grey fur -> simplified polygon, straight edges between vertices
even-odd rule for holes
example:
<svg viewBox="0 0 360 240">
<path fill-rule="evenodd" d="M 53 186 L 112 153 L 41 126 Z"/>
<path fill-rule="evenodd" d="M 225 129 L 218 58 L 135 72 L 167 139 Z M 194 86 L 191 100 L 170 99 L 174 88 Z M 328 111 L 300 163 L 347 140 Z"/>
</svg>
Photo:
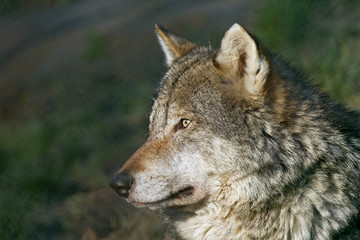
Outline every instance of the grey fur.
<svg viewBox="0 0 360 240">
<path fill-rule="evenodd" d="M 243 60 L 240 54 L 236 55 L 238 65 L 223 66 L 228 60 L 222 61 L 220 55 L 225 53 L 226 37 L 230 39 L 232 34 L 247 34 L 235 24 L 224 37 L 220 50 L 193 45 L 171 63 L 171 67 L 162 80 L 150 117 L 149 139 L 118 173 L 128 172 L 133 176 L 134 184 L 130 191 L 128 200 L 136 205 L 140 202 L 150 203 L 155 199 L 141 194 L 150 194 L 162 199 L 168 197 L 169 201 L 151 204 L 140 204 L 160 211 L 177 237 L 185 239 L 360 239 L 359 223 L 360 165 L 360 129 L 358 116 L 330 100 L 306 82 L 305 78 L 290 68 L 278 57 L 267 52 L 262 45 L 256 42 L 256 58 L 259 68 L 254 76 L 258 77 L 260 71 L 264 72 L 263 83 L 256 82 L 255 94 L 249 93 L 243 83 L 252 74 L 247 65 L 253 51 L 249 46 L 253 38 L 245 39 L 245 45 L 238 48 L 245 53 Z M 176 51 L 178 36 L 160 27 L 161 33 L 171 37 L 169 51 Z M 178 190 L 189 186 L 195 190 L 184 196 L 176 195 Z M 189 127 L 178 129 L 177 124 L 182 118 L 191 120 Z M 228 73 L 235 67 L 233 74 Z"/>
</svg>

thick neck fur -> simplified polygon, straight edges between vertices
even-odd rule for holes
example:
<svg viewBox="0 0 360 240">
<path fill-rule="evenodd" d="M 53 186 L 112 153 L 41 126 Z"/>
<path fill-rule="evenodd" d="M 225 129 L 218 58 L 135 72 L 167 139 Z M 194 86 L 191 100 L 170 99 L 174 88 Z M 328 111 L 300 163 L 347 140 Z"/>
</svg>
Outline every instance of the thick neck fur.
<svg viewBox="0 0 360 240">
<path fill-rule="evenodd" d="M 167 214 L 167 219 L 171 224 L 180 239 L 266 239 L 270 240 L 281 239 L 329 239 L 341 230 L 342 226 L 346 225 L 351 218 L 351 213 L 356 210 L 341 193 L 335 191 L 324 196 L 324 192 L 318 192 L 314 190 L 320 186 L 314 186 L 321 183 L 315 180 L 321 178 L 322 172 L 315 172 L 312 176 L 302 181 L 302 185 L 310 181 L 312 184 L 300 188 L 296 191 L 289 193 L 289 196 L 274 196 L 270 199 L 256 204 L 250 202 L 232 201 L 228 199 L 216 200 L 206 200 L 207 202 L 202 208 L 188 211 L 184 210 L 165 210 L 164 213 Z M 328 199 L 338 199 L 338 201 L 332 202 Z M 226 196 L 228 193 L 223 194 L 219 193 L 219 196 Z"/>
</svg>

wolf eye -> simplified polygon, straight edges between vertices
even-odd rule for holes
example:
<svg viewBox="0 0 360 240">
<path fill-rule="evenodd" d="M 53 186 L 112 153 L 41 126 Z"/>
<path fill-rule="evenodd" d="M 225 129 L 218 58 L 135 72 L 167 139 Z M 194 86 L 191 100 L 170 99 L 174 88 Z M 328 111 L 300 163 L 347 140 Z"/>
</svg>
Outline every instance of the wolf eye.
<svg viewBox="0 0 360 240">
<path fill-rule="evenodd" d="M 181 122 L 182 122 L 182 126 L 185 128 L 190 124 L 190 120 L 186 119 L 182 119 Z"/>
<path fill-rule="evenodd" d="M 191 121 L 192 120 L 186 119 L 181 119 L 177 125 L 176 124 L 175 130 L 187 128 L 189 125 Z"/>
</svg>

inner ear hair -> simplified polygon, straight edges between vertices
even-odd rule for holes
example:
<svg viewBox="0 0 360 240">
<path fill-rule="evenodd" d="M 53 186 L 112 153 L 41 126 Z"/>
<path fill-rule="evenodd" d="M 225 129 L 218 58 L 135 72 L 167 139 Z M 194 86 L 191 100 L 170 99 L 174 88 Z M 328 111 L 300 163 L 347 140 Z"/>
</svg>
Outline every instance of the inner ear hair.
<svg viewBox="0 0 360 240">
<path fill-rule="evenodd" d="M 218 70 L 222 77 L 233 83 L 235 90 L 239 94 L 255 99 L 259 98 L 262 94 L 263 84 L 265 83 L 267 74 L 269 68 L 266 56 L 263 53 L 262 49 L 247 31 L 238 24 L 234 24 L 224 35 L 223 39 L 222 39 L 220 48 L 215 58 L 214 65 Z"/>
</svg>

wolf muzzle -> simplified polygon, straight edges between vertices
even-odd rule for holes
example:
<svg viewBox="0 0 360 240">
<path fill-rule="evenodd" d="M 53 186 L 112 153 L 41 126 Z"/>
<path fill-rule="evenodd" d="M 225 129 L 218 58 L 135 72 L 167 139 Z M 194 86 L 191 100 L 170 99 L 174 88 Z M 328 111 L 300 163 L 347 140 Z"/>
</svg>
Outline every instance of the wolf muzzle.
<svg viewBox="0 0 360 240">
<path fill-rule="evenodd" d="M 127 198 L 129 195 L 129 190 L 130 190 L 133 183 L 133 180 L 131 176 L 126 172 L 121 172 L 115 174 L 110 181 L 109 185 L 122 197 Z"/>
</svg>

